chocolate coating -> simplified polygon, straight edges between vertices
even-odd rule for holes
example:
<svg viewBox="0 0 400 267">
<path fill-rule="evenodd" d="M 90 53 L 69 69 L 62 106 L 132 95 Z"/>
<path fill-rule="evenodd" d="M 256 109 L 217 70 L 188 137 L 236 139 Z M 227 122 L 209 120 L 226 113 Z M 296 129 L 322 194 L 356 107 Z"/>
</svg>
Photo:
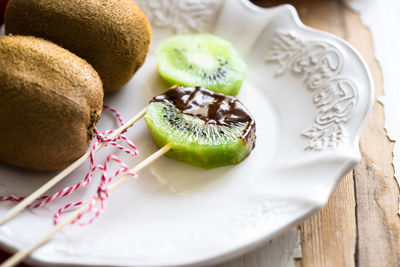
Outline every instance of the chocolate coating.
<svg viewBox="0 0 400 267">
<path fill-rule="evenodd" d="M 194 116 L 199 118 L 210 124 L 229 126 L 237 125 L 239 123 L 248 123 L 241 137 L 242 139 L 246 140 L 255 134 L 255 122 L 254 120 L 246 108 L 237 98 L 219 93 L 211 91 L 204 87 L 182 87 L 178 86 L 170 89 L 163 94 L 155 97 L 150 102 L 170 102 L 179 110 L 184 114 Z"/>
</svg>

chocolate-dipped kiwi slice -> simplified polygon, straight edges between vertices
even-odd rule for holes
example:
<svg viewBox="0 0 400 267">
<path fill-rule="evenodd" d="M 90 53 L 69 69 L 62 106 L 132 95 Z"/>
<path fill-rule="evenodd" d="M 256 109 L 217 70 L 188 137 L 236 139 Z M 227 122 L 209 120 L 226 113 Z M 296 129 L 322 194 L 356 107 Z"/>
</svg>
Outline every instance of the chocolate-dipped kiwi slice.
<svg viewBox="0 0 400 267">
<path fill-rule="evenodd" d="M 145 116 L 145 120 L 150 131 L 158 146 L 161 147 L 167 144 L 171 144 L 171 150 L 167 153 L 169 157 L 204 168 L 211 168 L 237 164 L 247 157 L 255 145 L 256 133 L 255 121 L 246 108 L 237 98 L 208 90 L 203 87 L 175 87 L 170 89 L 163 94 L 155 97 L 151 100 Z"/>
</svg>

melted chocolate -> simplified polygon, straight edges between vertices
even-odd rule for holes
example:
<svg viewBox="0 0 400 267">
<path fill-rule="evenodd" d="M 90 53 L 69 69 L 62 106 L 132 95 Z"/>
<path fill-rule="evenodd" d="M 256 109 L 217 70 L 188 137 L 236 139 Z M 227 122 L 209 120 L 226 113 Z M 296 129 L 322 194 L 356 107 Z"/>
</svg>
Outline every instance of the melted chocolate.
<svg viewBox="0 0 400 267">
<path fill-rule="evenodd" d="M 164 94 L 154 97 L 150 102 L 170 102 L 179 110 L 183 113 L 188 115 L 195 116 L 203 120 L 207 123 L 212 124 L 228 126 L 232 126 L 241 123 L 248 123 L 247 127 L 244 131 L 241 137 L 246 140 L 255 134 L 255 122 L 244 105 L 237 99 L 233 97 L 211 91 L 204 87 L 174 87 L 165 92 Z"/>
</svg>

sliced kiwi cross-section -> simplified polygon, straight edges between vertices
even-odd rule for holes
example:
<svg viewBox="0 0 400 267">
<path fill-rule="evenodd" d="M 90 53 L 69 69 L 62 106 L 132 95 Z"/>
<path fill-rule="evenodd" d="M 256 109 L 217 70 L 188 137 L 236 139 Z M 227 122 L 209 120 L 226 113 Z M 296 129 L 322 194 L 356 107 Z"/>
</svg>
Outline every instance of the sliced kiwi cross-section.
<svg viewBox="0 0 400 267">
<path fill-rule="evenodd" d="M 243 104 L 236 98 L 213 92 L 203 87 L 173 87 L 163 94 L 153 98 L 148 106 L 145 118 L 146 123 L 156 143 L 160 147 L 170 143 L 172 149 L 167 153 L 169 157 L 204 168 L 211 168 L 236 164 L 240 162 L 249 155 L 255 144 L 255 122 Z"/>
<path fill-rule="evenodd" d="M 245 64 L 240 58 L 238 53 L 230 42 L 211 34 L 202 33 L 198 34 L 176 35 L 168 38 L 161 43 L 156 53 L 158 68 L 161 76 L 170 84 L 174 84 L 186 86 L 204 86 L 214 91 L 235 96 L 239 91 L 246 74 L 247 69 Z"/>
</svg>

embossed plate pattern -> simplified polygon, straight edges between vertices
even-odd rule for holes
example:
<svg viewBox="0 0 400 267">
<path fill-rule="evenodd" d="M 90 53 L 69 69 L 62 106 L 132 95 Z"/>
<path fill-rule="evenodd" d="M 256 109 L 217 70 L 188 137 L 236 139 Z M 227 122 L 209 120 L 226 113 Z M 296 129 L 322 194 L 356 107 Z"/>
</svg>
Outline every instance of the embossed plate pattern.
<svg viewBox="0 0 400 267">
<path fill-rule="evenodd" d="M 251 155 L 240 165 L 210 170 L 204 170 L 165 158 L 160 159 L 109 197 L 105 214 L 89 227 L 70 226 L 32 254 L 28 262 L 42 266 L 70 265 L 109 266 L 181 266 L 217 263 L 254 248 L 315 213 L 324 205 L 337 181 L 359 161 L 358 141 L 361 129 L 371 108 L 373 90 L 370 75 L 364 62 L 356 51 L 345 42 L 335 36 L 308 28 L 301 23 L 294 8 L 288 5 L 267 9 L 258 8 L 246 0 L 137 0 L 149 17 L 153 26 L 153 40 L 150 52 L 145 64 L 128 85 L 120 91 L 105 98 L 105 103 L 117 108 L 127 119 L 141 110 L 153 96 L 162 93 L 167 87 L 157 74 L 154 51 L 160 41 L 171 34 L 191 32 L 213 32 L 231 41 L 248 64 L 248 75 L 238 96 L 254 116 L 257 124 L 257 145 Z M 14 251 L 25 247 L 51 228 L 51 216 L 63 204 L 80 199 L 88 199 L 95 190 L 97 181 L 86 190 L 82 190 L 67 199 L 59 200 L 40 210 L 26 211 L 7 225 L 0 227 L 0 243 L 3 248 Z M 0 195 L 26 195 L 49 178 L 53 173 L 32 173 L 0 164 Z M 137 145 L 141 153 L 139 158 L 133 159 L 116 151 L 128 165 L 133 166 L 157 149 L 142 120 L 126 133 Z M 59 184 L 53 191 L 69 185 L 83 177 L 87 170 L 87 165 L 80 168 Z M 103 113 L 99 129 L 109 129 L 117 127 L 109 114 Z M 13 204 L 0 202 L 0 214 L 4 214 Z M 95 156 L 101 162 L 111 151 L 103 150 Z"/>
</svg>

